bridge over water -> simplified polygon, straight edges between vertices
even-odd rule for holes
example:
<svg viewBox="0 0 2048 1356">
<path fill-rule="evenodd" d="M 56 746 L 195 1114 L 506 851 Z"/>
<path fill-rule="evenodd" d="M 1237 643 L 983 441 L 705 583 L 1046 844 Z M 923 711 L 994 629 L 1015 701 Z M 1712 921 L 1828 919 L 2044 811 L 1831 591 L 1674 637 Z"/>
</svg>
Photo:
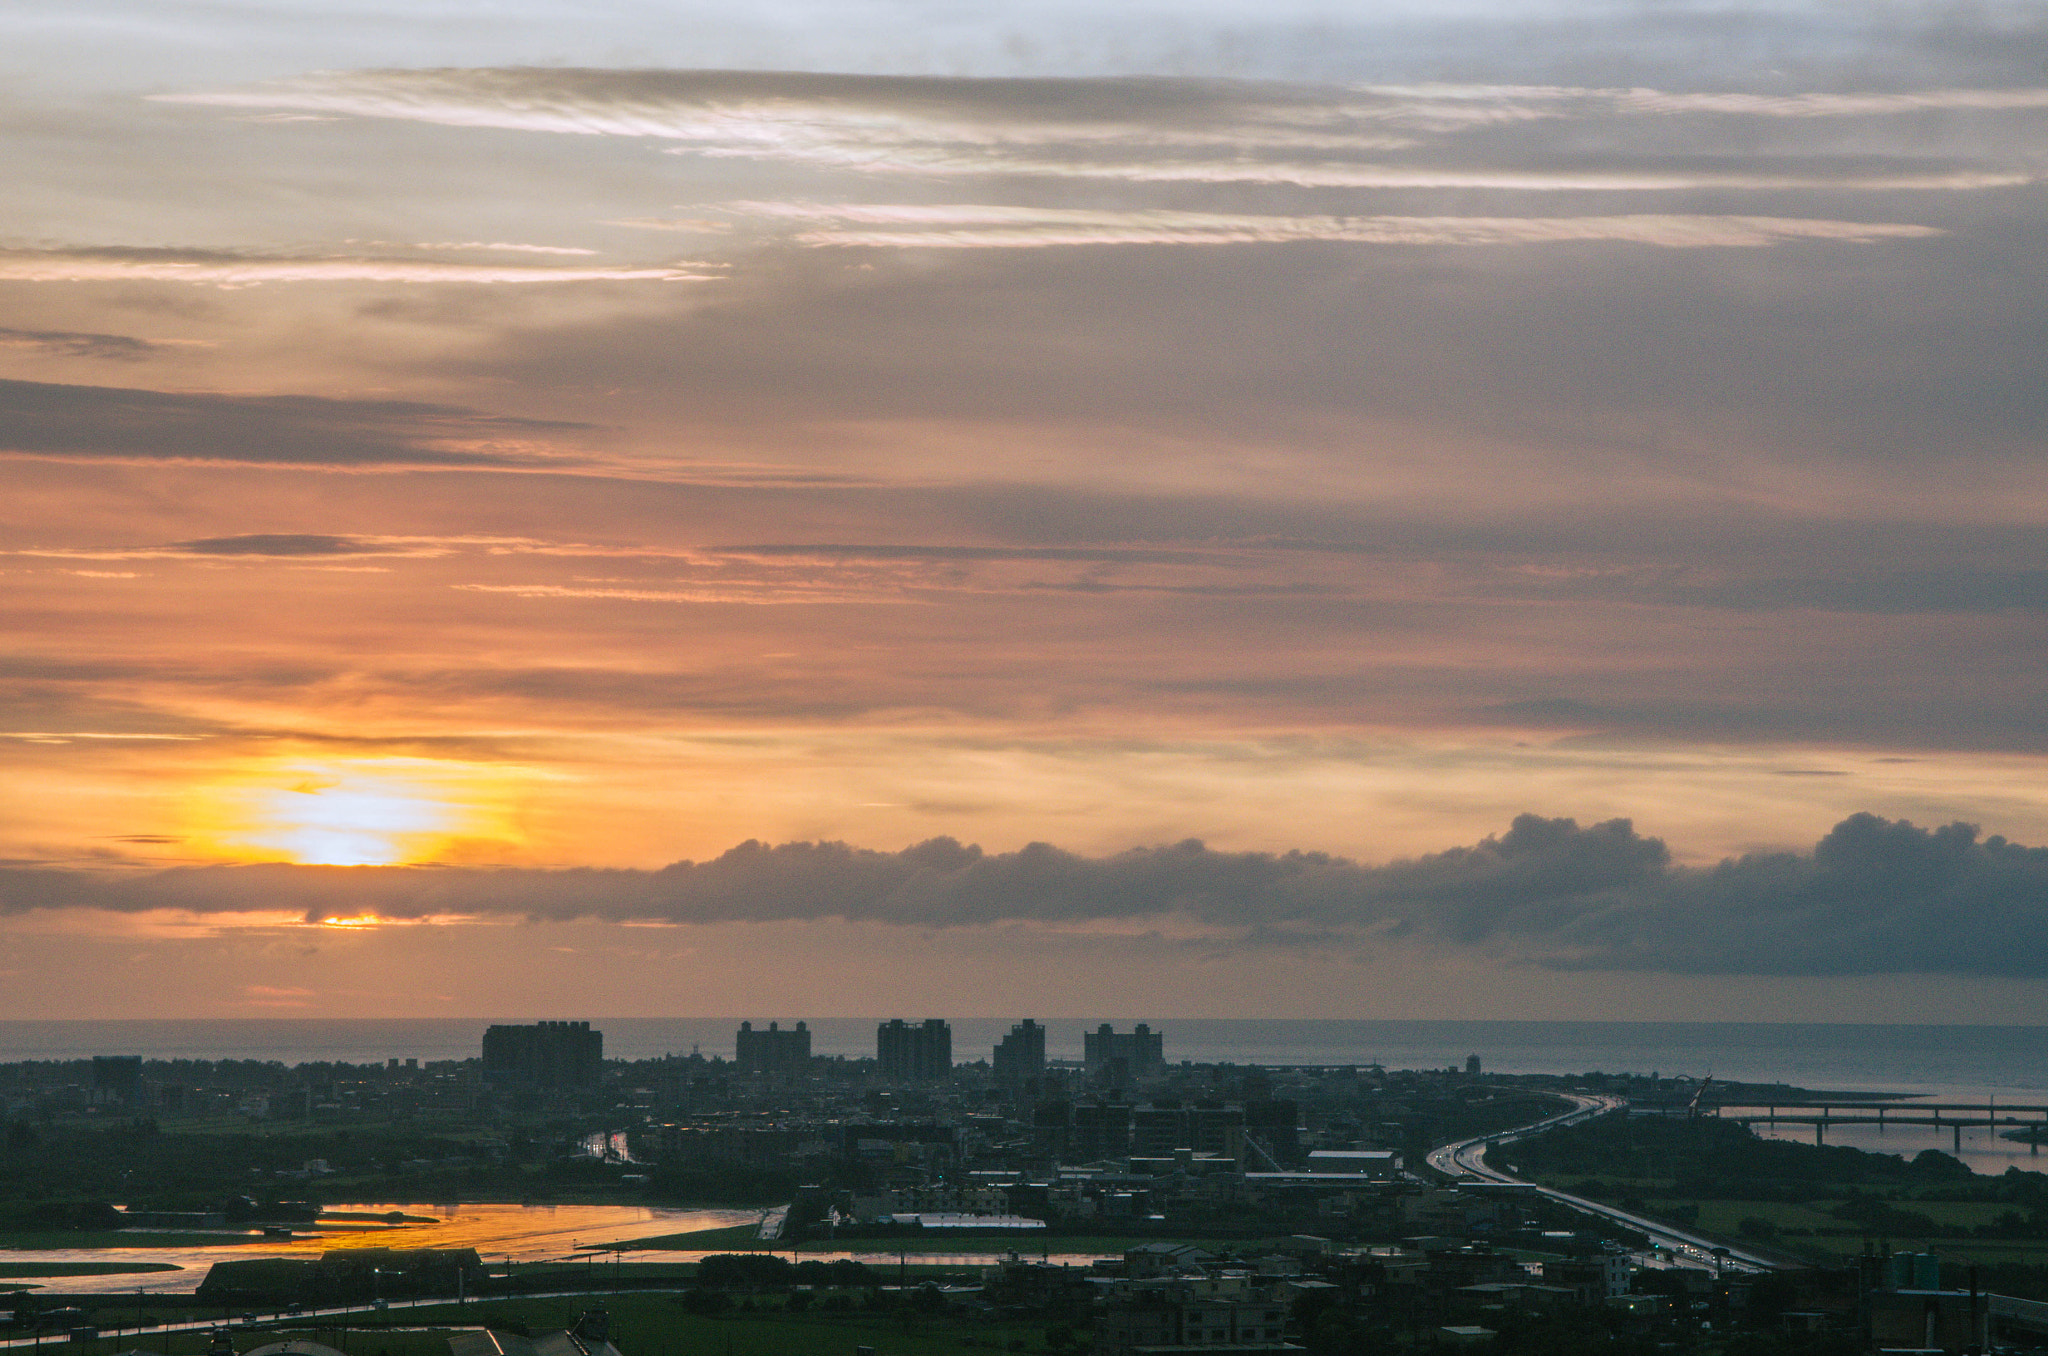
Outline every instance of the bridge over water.
<svg viewBox="0 0 2048 1356">
<path fill-rule="evenodd" d="M 1880 1126 L 1951 1128 L 1956 1152 L 1960 1154 L 1962 1129 L 1978 1127 L 2030 1129 L 2030 1151 L 2038 1156 L 2043 1142 L 2048 1140 L 2048 1104 L 1981 1102 L 1928 1102 L 1913 1100 L 1814 1099 L 1730 1099 L 1705 1105 L 1701 1109 L 1720 1118 L 1752 1125 L 1813 1125 L 1816 1144 L 1825 1143 L 1826 1130 L 1835 1125 L 1872 1124 Z"/>
</svg>

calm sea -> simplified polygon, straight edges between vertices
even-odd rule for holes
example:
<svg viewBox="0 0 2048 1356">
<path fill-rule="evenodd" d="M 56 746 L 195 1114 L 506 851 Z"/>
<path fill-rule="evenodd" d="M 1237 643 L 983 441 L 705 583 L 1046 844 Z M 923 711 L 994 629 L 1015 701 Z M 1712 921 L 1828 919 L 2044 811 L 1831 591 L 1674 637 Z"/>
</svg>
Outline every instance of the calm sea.
<svg viewBox="0 0 2048 1356">
<path fill-rule="evenodd" d="M 1653 1072 L 1791 1084 L 1816 1089 L 1884 1091 L 1958 1100 L 2048 1104 L 2048 1027 L 1825 1024 L 1154 1019 L 1170 1060 L 1251 1064 L 1379 1064 L 1395 1069 L 1459 1066 L 1476 1053 L 1487 1070 L 1508 1073 Z M 0 1022 L 0 1062 L 129 1053 L 154 1058 L 250 1059 L 282 1062 L 463 1059 L 477 1055 L 483 1028 L 495 1019 L 277 1019 Z M 738 1018 L 628 1019 L 597 1019 L 609 1056 L 634 1059 L 692 1052 L 731 1057 Z M 875 1019 L 812 1019 L 814 1051 L 827 1055 L 867 1055 L 874 1051 Z M 1828 1141 L 1909 1154 L 1925 1147 L 1954 1148 L 1947 1132 L 1839 1128 Z M 2043 1166 L 2039 1155 L 1982 1131 L 1965 1131 L 1963 1156 L 1981 1171 Z M 963 1061 L 983 1056 L 1012 1023 L 1010 1018 L 953 1018 L 954 1058 Z M 1079 1058 L 1082 1032 L 1107 1019 L 1127 1031 L 1134 1018 L 1044 1019 L 1051 1058 Z"/>
</svg>

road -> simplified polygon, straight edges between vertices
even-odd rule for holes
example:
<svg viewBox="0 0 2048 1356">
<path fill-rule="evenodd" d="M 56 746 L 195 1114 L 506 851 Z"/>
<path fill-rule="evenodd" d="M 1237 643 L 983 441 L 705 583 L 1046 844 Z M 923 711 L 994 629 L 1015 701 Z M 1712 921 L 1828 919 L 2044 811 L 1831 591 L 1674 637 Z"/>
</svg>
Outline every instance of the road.
<svg viewBox="0 0 2048 1356">
<path fill-rule="evenodd" d="M 1620 1208 L 1531 1183 L 1485 1164 L 1484 1157 L 1489 1147 L 1512 1142 L 1552 1129 L 1579 1123 L 1624 1109 L 1628 1103 L 1619 1097 L 1564 1094 L 1575 1104 L 1570 1110 L 1509 1131 L 1459 1141 L 1431 1150 L 1426 1161 L 1433 1170 L 1460 1181 L 1522 1185 L 1563 1205 L 1643 1233 L 1657 1246 L 1669 1251 L 1680 1265 L 1713 1268 L 1719 1256 L 1726 1270 L 1749 1273 L 1779 1270 L 1783 1264 L 1748 1250 L 1724 1244 Z"/>
</svg>

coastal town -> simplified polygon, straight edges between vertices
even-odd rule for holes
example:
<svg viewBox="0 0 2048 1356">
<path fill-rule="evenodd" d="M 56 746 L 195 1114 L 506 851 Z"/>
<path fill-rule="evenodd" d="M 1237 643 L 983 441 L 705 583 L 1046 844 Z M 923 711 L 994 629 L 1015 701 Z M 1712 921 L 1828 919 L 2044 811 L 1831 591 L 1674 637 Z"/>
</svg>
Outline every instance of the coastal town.
<svg viewBox="0 0 2048 1356">
<path fill-rule="evenodd" d="M 880 1022 L 872 1056 L 817 1053 L 807 1023 L 741 1022 L 729 1050 L 610 1060 L 589 1021 L 490 1026 L 472 1059 L 299 1064 L 101 1057 L 0 1066 L 5 1128 L 0 1260 L 0 1341 L 95 1355 L 323 1356 L 318 1347 L 379 1356 L 642 1356 L 691 1351 L 859 1351 L 906 1356 L 978 1349 L 1122 1356 L 1171 1352 L 1686 1351 L 1721 1353 L 2031 1350 L 2048 1348 L 2048 1176 L 2017 1170 L 1986 1178 L 1938 1149 L 1905 1158 L 1825 1145 L 1756 1136 L 1747 1107 L 1852 1118 L 1868 1099 L 1650 1073 L 1489 1074 L 1477 1053 L 1430 1070 L 1175 1061 L 1168 1030 L 1084 1030 L 1079 1059 L 1048 1057 L 1046 1027 L 1023 1019 L 989 1050 L 956 1050 L 944 1019 Z"/>
</svg>

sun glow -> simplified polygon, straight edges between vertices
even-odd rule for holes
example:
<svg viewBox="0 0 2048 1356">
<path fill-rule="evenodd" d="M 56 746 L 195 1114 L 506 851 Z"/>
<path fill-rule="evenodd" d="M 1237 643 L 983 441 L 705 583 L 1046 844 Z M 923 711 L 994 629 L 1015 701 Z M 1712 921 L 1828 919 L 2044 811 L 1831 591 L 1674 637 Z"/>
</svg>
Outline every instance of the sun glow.
<svg viewBox="0 0 2048 1356">
<path fill-rule="evenodd" d="M 280 860 L 309 865 L 394 865 L 476 857 L 478 848 L 511 848 L 520 842 L 512 806 L 519 779 L 516 772 L 484 765 L 406 758 L 338 760 L 278 760 L 250 767 L 201 790 L 192 800 L 193 839 L 223 856 Z"/>
</svg>

